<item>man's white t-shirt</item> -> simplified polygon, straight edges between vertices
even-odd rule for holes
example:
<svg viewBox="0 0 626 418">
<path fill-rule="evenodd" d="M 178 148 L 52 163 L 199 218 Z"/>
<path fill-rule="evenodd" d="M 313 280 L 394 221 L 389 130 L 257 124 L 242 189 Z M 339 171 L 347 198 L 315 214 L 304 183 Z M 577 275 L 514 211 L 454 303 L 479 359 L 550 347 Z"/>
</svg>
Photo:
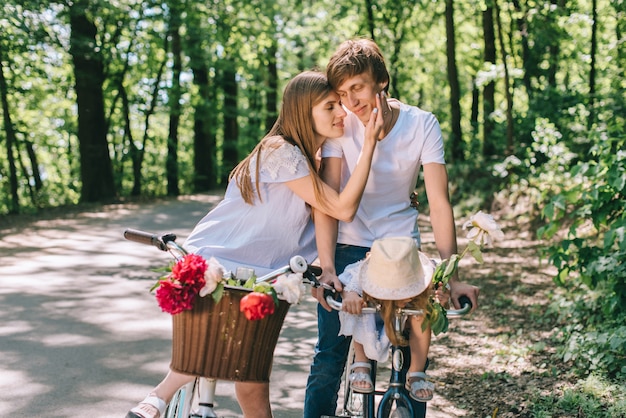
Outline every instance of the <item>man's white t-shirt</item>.
<svg viewBox="0 0 626 418">
<path fill-rule="evenodd" d="M 420 239 L 417 221 L 418 211 L 410 206 L 410 195 L 415 189 L 421 165 L 431 163 L 445 164 L 444 147 L 440 126 L 435 116 L 416 107 L 397 102 L 400 106 L 400 114 L 392 130 L 376 147 L 367 184 L 354 220 L 349 223 L 339 221 L 338 243 L 366 247 L 370 247 L 375 239 L 392 236 L 412 236 L 419 245 Z M 341 190 L 344 187 L 355 167 L 363 145 L 365 128 L 362 122 L 349 111 L 345 121 L 344 137 L 326 140 L 322 149 L 322 158 L 331 157 L 342 158 Z"/>
</svg>

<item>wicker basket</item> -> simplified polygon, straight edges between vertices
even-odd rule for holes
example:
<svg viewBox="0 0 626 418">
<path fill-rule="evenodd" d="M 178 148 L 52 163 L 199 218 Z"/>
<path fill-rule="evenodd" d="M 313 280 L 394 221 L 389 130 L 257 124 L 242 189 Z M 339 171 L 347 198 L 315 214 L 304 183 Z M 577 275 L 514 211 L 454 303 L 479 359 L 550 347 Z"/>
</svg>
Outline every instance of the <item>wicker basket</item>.
<svg viewBox="0 0 626 418">
<path fill-rule="evenodd" d="M 210 296 L 196 298 L 193 309 L 173 316 L 173 347 L 171 369 L 181 373 L 233 381 L 268 382 L 271 370 L 274 351 L 283 322 L 290 305 L 285 300 L 279 303 L 274 313 L 260 320 L 249 321 L 239 309 L 241 299 L 252 290 L 227 286 L 220 302 L 216 304 Z"/>
</svg>

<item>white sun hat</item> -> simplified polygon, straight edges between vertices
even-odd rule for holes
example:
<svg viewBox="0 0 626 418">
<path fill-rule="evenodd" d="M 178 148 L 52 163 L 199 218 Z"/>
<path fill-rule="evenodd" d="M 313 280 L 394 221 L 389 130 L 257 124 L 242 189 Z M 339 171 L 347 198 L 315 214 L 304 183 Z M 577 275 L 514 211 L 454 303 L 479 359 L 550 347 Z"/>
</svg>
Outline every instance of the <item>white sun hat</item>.
<svg viewBox="0 0 626 418">
<path fill-rule="evenodd" d="M 374 241 L 368 255 L 362 264 L 359 273 L 359 278 L 363 291 L 372 297 L 383 300 L 402 300 L 412 298 L 420 294 L 430 286 L 434 271 L 434 264 L 426 255 L 419 251 L 413 237 L 389 237 Z"/>
</svg>

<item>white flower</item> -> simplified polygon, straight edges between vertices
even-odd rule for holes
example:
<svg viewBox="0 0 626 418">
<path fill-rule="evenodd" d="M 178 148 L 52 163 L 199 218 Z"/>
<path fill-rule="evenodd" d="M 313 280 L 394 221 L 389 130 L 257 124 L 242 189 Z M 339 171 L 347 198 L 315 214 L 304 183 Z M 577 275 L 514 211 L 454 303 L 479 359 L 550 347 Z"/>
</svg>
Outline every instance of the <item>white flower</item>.
<svg viewBox="0 0 626 418">
<path fill-rule="evenodd" d="M 491 245 L 492 241 L 504 238 L 504 235 L 500 227 L 491 215 L 479 211 L 468 220 L 463 226 L 464 229 L 471 228 L 467 234 L 467 238 L 479 245 L 485 244 L 486 245 Z"/>
<path fill-rule="evenodd" d="M 302 282 L 302 273 L 293 273 L 291 274 L 284 274 L 278 277 L 272 285 L 277 293 L 278 298 L 286 301 L 291 304 L 298 303 L 301 299 L 306 290 L 305 286 Z"/>
<path fill-rule="evenodd" d="M 199 295 L 204 298 L 206 295 L 210 294 L 217 288 L 218 284 L 224 280 L 224 269 L 222 265 L 212 256 L 208 261 L 208 266 L 204 276 L 206 283 L 204 287 L 200 290 Z"/>
</svg>

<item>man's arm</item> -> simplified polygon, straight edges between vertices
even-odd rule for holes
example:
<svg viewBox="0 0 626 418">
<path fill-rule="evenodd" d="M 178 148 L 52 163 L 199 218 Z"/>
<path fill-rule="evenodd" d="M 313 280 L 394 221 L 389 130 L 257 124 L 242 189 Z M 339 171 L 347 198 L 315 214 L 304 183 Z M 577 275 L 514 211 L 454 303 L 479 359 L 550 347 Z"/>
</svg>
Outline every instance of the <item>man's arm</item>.
<svg viewBox="0 0 626 418">
<path fill-rule="evenodd" d="M 430 211 L 431 223 L 437 248 L 440 255 L 441 259 L 447 259 L 457 252 L 456 230 L 454 220 L 454 216 L 448 193 L 448 177 L 445 165 L 436 163 L 430 163 L 423 166 L 424 174 L 424 180 Z M 463 295 L 467 296 L 471 300 L 474 310 L 478 305 L 477 301 L 479 292 L 477 287 L 459 281 L 458 276 L 458 272 L 456 272 L 450 279 L 450 295 L 454 306 L 458 309 L 461 307 L 458 300 Z"/>
<path fill-rule="evenodd" d="M 338 221 L 318 210 L 313 210 L 314 218 L 316 241 L 320 266 L 323 271 L 320 277 L 320 282 L 332 285 L 338 291 L 342 291 L 342 286 L 337 276 L 335 266 L 335 250 L 337 241 L 338 225 Z M 341 168 L 342 162 L 340 158 L 325 158 L 321 160 L 320 171 L 320 176 L 325 183 L 338 192 L 340 188 L 341 172 Z M 323 289 L 314 289 L 313 295 L 327 311 L 331 310 L 324 298 Z"/>
</svg>

